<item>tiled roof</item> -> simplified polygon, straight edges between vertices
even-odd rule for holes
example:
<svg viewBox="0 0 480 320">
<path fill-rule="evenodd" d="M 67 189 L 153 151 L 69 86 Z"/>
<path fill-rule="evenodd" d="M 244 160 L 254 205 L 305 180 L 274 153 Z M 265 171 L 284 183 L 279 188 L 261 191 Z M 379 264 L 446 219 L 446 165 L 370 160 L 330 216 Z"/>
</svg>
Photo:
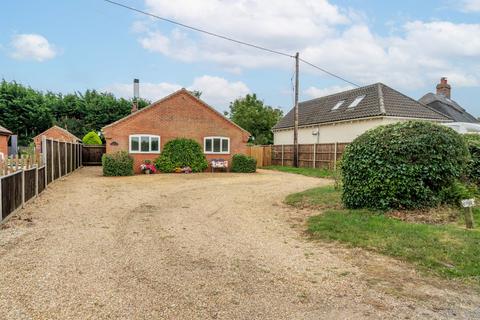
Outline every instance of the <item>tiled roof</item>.
<svg viewBox="0 0 480 320">
<path fill-rule="evenodd" d="M 11 135 L 12 133 L 11 131 L 7 129 L 2 126 L 0 126 L 0 135 Z"/>
<path fill-rule="evenodd" d="M 474 116 L 470 114 L 464 109 L 456 102 L 442 95 L 438 94 L 428 93 L 422 97 L 419 101 L 422 103 L 427 105 L 441 113 L 446 115 L 450 117 L 453 121 L 457 122 L 480 123 Z"/>
<path fill-rule="evenodd" d="M 324 123 L 365 118 L 376 116 L 391 116 L 444 121 L 452 121 L 448 117 L 417 101 L 381 83 L 377 83 L 315 99 L 299 103 L 299 126 L 303 126 Z M 279 129 L 293 127 L 294 115 L 294 111 L 292 108 L 277 124 L 273 129 Z M 361 96 L 365 96 L 363 100 L 356 106 L 352 108 L 347 108 L 356 98 Z M 339 101 L 345 101 L 337 110 L 331 110 Z"/>
</svg>

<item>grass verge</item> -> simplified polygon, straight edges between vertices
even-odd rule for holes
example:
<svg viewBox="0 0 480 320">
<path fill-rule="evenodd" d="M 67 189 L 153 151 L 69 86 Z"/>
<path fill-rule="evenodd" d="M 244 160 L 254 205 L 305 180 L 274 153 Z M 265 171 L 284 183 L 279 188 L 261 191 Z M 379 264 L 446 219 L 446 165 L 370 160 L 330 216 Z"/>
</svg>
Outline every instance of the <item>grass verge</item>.
<svg viewBox="0 0 480 320">
<path fill-rule="evenodd" d="M 325 210 L 322 214 L 310 217 L 308 221 L 308 230 L 312 238 L 333 241 L 338 241 L 354 247 L 359 247 L 397 258 L 412 263 L 421 269 L 428 271 L 446 278 L 456 278 L 480 284 L 480 230 L 478 226 L 480 221 L 480 209 L 474 209 L 477 229 L 467 231 L 462 224 L 462 217 L 451 223 L 441 225 L 405 222 L 388 216 L 383 213 L 366 210 L 351 210 L 341 209 L 340 192 L 329 186 L 307 190 L 300 193 L 290 195 L 286 198 L 285 203 L 298 207 L 308 207 Z"/>
<path fill-rule="evenodd" d="M 268 166 L 264 167 L 261 167 L 261 169 L 274 170 L 284 172 L 304 175 L 305 176 L 323 178 L 330 178 L 334 177 L 334 175 L 333 171 L 328 169 L 322 168 L 299 168 L 287 166 Z"/>
</svg>

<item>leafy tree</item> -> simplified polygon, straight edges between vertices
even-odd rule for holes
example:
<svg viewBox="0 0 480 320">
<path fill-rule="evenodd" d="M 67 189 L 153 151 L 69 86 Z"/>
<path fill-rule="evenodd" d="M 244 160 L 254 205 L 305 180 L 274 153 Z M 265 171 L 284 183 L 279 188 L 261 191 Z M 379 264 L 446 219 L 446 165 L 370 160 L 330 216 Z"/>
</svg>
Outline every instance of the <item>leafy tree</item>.
<svg viewBox="0 0 480 320">
<path fill-rule="evenodd" d="M 83 136 L 90 131 L 100 131 L 102 127 L 118 120 L 131 112 L 132 101 L 121 98 L 117 98 L 110 93 L 100 93 L 94 90 L 88 90 L 83 93 L 78 92 L 64 95 L 58 93 L 48 92 L 44 93 L 14 82 L 9 82 L 2 80 L 0 84 L 0 124 L 19 135 L 19 145 L 28 145 L 32 138 L 55 124 L 65 128 L 76 136 Z M 138 103 L 139 110 L 148 105 L 148 101 L 140 99 Z"/>
<path fill-rule="evenodd" d="M 102 144 L 102 141 L 98 134 L 94 131 L 91 131 L 85 135 L 82 139 L 82 141 L 84 144 L 91 145 L 98 145 Z"/>
<path fill-rule="evenodd" d="M 252 142 L 255 144 L 273 144 L 273 134 L 272 129 L 275 124 L 282 118 L 283 114 L 282 110 L 265 105 L 262 101 L 257 98 L 256 94 L 247 94 L 244 98 L 240 98 L 231 103 L 230 104 L 230 112 L 226 112 L 226 115 L 229 116 L 232 121 L 252 134 Z"/>
<path fill-rule="evenodd" d="M 200 98 L 202 94 L 202 91 L 194 90 L 189 92 L 197 98 Z"/>
</svg>

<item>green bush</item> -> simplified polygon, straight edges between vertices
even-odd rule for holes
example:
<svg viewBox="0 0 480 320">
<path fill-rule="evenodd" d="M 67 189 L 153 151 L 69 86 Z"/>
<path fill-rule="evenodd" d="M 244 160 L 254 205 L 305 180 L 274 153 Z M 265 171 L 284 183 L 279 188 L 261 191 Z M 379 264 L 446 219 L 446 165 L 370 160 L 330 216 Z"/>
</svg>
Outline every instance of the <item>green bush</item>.
<svg viewBox="0 0 480 320">
<path fill-rule="evenodd" d="M 256 172 L 256 159 L 253 158 L 249 156 L 241 154 L 235 154 L 232 159 L 232 163 L 231 170 L 233 172 L 245 173 L 249 173 Z"/>
<path fill-rule="evenodd" d="M 471 160 L 469 161 L 467 173 L 469 180 L 477 185 L 480 185 L 480 134 L 465 134 L 463 136 L 466 142 L 471 156 Z"/>
<path fill-rule="evenodd" d="M 163 148 L 161 155 L 154 161 L 158 170 L 165 173 L 169 173 L 174 172 L 176 168 L 188 167 L 192 168 L 192 172 L 203 172 L 208 166 L 208 164 L 201 146 L 195 140 L 183 138 L 177 138 L 168 142 L 167 142 Z"/>
<path fill-rule="evenodd" d="M 82 142 L 87 145 L 101 145 L 102 143 L 102 141 L 98 134 L 94 131 L 90 131 L 82 138 Z"/>
<path fill-rule="evenodd" d="M 111 154 L 103 154 L 102 159 L 103 172 L 104 176 L 129 176 L 134 174 L 133 166 L 134 162 L 133 158 L 125 151 L 121 151 Z"/>
<path fill-rule="evenodd" d="M 461 200 L 473 198 L 477 195 L 478 191 L 476 185 L 463 183 L 457 180 L 449 186 L 441 190 L 439 194 L 442 203 L 445 204 L 460 206 Z"/>
<path fill-rule="evenodd" d="M 464 173 L 469 159 L 469 153 L 465 142 L 461 135 L 447 127 L 427 122 L 417 121 L 409 121 L 379 127 L 366 132 L 353 141 L 347 148 L 342 159 L 343 192 L 342 199 L 345 206 L 349 208 L 394 209 L 410 209 L 436 206 L 442 202 L 441 191 L 452 186 Z"/>
</svg>

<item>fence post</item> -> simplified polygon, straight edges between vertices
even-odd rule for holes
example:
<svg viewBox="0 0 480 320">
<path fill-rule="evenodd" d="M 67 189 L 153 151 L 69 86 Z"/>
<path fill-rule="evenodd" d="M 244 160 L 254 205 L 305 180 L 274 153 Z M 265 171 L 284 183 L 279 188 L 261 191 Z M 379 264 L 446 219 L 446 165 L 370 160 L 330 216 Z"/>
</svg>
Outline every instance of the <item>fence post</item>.
<svg viewBox="0 0 480 320">
<path fill-rule="evenodd" d="M 25 169 L 23 168 L 21 173 L 22 187 L 22 203 L 21 207 L 24 208 L 25 202 Z"/>
<path fill-rule="evenodd" d="M 284 165 L 284 146 L 282 143 L 281 153 L 282 157 L 281 158 L 281 164 L 283 168 Z"/>
<path fill-rule="evenodd" d="M 37 165 L 35 171 L 36 172 L 35 177 L 36 178 L 35 185 L 35 196 L 38 197 L 38 190 L 39 174 L 39 165 Z"/>
<path fill-rule="evenodd" d="M 3 198 L 2 193 L 2 179 L 0 176 L 0 221 L 3 220 L 3 211 L 2 196 Z"/>
<path fill-rule="evenodd" d="M 313 146 L 313 168 L 316 168 L 316 143 L 314 143 Z"/>
<path fill-rule="evenodd" d="M 61 159 L 60 155 L 61 157 L 60 150 L 60 140 L 57 140 L 57 148 L 58 162 L 58 166 L 59 178 L 62 177 L 61 164 Z"/>
<path fill-rule="evenodd" d="M 51 173 L 52 183 L 54 180 L 54 174 L 55 170 L 54 163 L 54 143 L 53 139 L 50 140 L 51 144 Z"/>
<path fill-rule="evenodd" d="M 64 158 L 65 166 L 65 175 L 69 174 L 68 173 L 68 169 L 67 171 L 68 165 L 68 155 L 67 144 L 68 143 L 64 142 L 64 150 L 65 160 Z"/>
<path fill-rule="evenodd" d="M 334 151 L 334 171 L 336 171 L 337 159 L 337 142 L 335 142 Z"/>
</svg>

